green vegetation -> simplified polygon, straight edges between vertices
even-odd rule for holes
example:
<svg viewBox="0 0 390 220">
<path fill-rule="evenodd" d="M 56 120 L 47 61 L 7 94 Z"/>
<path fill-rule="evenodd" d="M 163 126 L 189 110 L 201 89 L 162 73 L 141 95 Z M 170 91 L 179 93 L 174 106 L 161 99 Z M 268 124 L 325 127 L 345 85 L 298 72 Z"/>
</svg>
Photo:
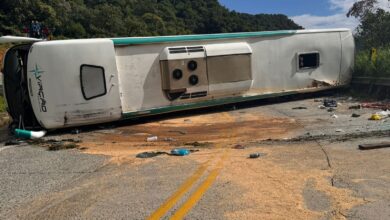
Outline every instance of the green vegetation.
<svg viewBox="0 0 390 220">
<path fill-rule="evenodd" d="M 256 31 L 291 29 L 302 29 L 285 15 L 267 15 L 263 14 L 253 15 L 231 11 L 220 5 L 217 0 L 101 0 L 2 0 L 0 7 L 0 35 L 21 35 L 24 27 L 29 25 L 35 19 L 51 29 L 56 38 L 75 38 L 108 37 L 145 36 L 158 35 L 199 34 Z"/>
<path fill-rule="evenodd" d="M 6 107 L 5 98 L 2 96 L 0 96 L 0 113 L 5 112 L 6 111 Z"/>
<path fill-rule="evenodd" d="M 2 64 L 4 55 L 7 50 L 10 46 L 9 44 L 0 44 L 0 68 L 2 68 Z"/>
<path fill-rule="evenodd" d="M 390 77 L 390 48 L 386 47 L 388 48 L 382 48 L 378 49 L 376 61 L 373 62 L 371 59 L 371 54 L 370 50 L 362 50 L 357 53 L 355 64 L 355 74 L 359 76 L 382 77 Z"/>
<path fill-rule="evenodd" d="M 390 12 L 389 12 L 377 7 L 378 0 L 358 0 L 353 6 L 348 13 L 347 16 L 354 16 L 360 20 L 360 24 L 356 31 L 355 37 L 358 50 L 356 57 L 355 68 L 354 74 L 360 76 L 383 77 L 390 77 Z M 371 48 L 375 48 L 377 51 L 376 59 L 372 59 L 371 52 Z"/>
</svg>

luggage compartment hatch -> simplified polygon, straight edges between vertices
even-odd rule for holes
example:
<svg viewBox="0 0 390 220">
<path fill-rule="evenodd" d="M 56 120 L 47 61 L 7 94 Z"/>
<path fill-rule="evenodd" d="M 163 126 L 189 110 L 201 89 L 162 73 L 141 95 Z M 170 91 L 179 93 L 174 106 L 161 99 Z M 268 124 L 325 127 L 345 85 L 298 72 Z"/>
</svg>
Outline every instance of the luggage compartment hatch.
<svg viewBox="0 0 390 220">
<path fill-rule="evenodd" d="M 246 43 L 229 43 L 225 44 L 216 44 L 206 45 L 207 64 L 207 68 L 209 83 L 209 90 L 211 94 L 220 93 L 240 93 L 249 90 L 252 84 L 252 48 Z"/>
</svg>

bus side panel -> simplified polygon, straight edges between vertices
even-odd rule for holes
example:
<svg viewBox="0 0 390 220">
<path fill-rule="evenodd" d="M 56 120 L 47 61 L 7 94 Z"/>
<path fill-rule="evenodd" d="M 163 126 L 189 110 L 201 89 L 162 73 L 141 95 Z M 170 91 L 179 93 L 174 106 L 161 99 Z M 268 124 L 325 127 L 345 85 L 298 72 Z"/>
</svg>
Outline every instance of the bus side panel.
<svg viewBox="0 0 390 220">
<path fill-rule="evenodd" d="M 30 50 L 27 76 L 30 96 L 33 108 L 38 120 L 43 127 L 47 129 L 85 125 L 113 121 L 121 118 L 121 106 L 118 81 L 118 73 L 115 58 L 115 52 L 113 44 L 111 40 L 98 39 L 96 40 L 76 40 L 62 41 L 42 42 L 34 44 Z M 85 80 L 82 82 L 82 74 Z"/>
<path fill-rule="evenodd" d="M 261 93 L 269 93 L 298 90 L 326 86 L 334 86 L 338 84 L 339 78 L 341 54 L 341 47 L 339 33 L 333 32 L 331 33 L 318 33 L 300 34 L 284 37 L 263 38 L 251 39 L 251 44 L 253 51 L 253 74 L 254 76 L 253 91 Z M 319 53 L 319 66 L 315 68 L 311 68 L 299 70 L 298 65 L 298 54 L 302 53 Z"/>
<path fill-rule="evenodd" d="M 340 35 L 342 46 L 342 56 L 340 74 L 340 83 L 343 84 L 349 84 L 352 78 L 352 74 L 354 66 L 355 58 L 355 43 L 354 38 L 352 32 L 341 32 Z"/>
</svg>

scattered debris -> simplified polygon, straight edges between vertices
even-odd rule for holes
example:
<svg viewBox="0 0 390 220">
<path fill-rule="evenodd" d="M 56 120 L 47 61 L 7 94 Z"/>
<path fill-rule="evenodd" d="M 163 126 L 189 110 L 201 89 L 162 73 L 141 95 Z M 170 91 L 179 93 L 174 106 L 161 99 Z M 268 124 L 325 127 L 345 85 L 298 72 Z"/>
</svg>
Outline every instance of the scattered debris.
<svg viewBox="0 0 390 220">
<path fill-rule="evenodd" d="M 249 158 L 252 159 L 257 159 L 257 158 L 266 156 L 266 154 L 262 153 L 253 153 L 249 155 Z"/>
<path fill-rule="evenodd" d="M 175 142 L 176 140 L 176 139 L 168 137 L 169 138 L 164 138 L 163 141 L 170 142 Z"/>
<path fill-rule="evenodd" d="M 291 108 L 294 110 L 304 110 L 309 108 L 305 107 L 299 106 L 301 107 L 297 107 Z"/>
<path fill-rule="evenodd" d="M 370 118 L 370 120 L 377 121 L 382 120 L 382 119 L 381 115 L 380 115 L 376 113 L 377 114 L 373 114 Z"/>
<path fill-rule="evenodd" d="M 71 134 L 80 134 L 81 132 L 81 130 L 79 129 L 73 129 L 71 132 Z"/>
<path fill-rule="evenodd" d="M 153 137 L 149 137 L 145 140 L 148 142 L 154 142 L 158 141 L 158 137 L 156 136 L 151 136 Z"/>
<path fill-rule="evenodd" d="M 355 106 L 350 106 L 349 109 L 356 109 L 354 110 L 362 109 L 362 106 L 360 105 L 353 105 Z"/>
<path fill-rule="evenodd" d="M 207 142 L 199 142 L 195 141 L 197 142 L 188 142 L 183 145 L 197 147 L 207 147 L 211 145 L 213 143 Z"/>
<path fill-rule="evenodd" d="M 339 118 L 336 114 L 333 114 L 331 117 L 336 119 Z"/>
<path fill-rule="evenodd" d="M 184 149 L 175 149 L 171 150 L 171 155 L 178 156 L 186 156 L 190 154 L 191 152 L 190 150 L 186 149 L 182 148 Z"/>
<path fill-rule="evenodd" d="M 343 133 L 346 132 L 342 129 L 337 129 L 336 132 L 339 133 Z"/>
<path fill-rule="evenodd" d="M 83 142 L 79 139 L 63 139 L 60 141 L 75 143 L 80 143 Z"/>
<path fill-rule="evenodd" d="M 15 137 L 19 138 L 28 139 L 37 139 L 41 138 L 45 136 L 47 132 L 45 131 L 32 131 L 19 129 L 15 129 L 14 134 L 15 132 Z"/>
<path fill-rule="evenodd" d="M 387 111 L 383 111 L 376 113 L 378 114 L 384 118 L 389 117 L 390 115 L 390 110 L 385 110 Z"/>
<path fill-rule="evenodd" d="M 390 103 L 373 102 L 372 102 L 370 103 L 363 103 L 360 105 L 364 108 L 368 108 L 377 109 L 387 110 L 390 109 Z"/>
<path fill-rule="evenodd" d="M 172 130 L 168 132 L 173 133 L 178 133 L 182 135 L 186 135 L 187 133 L 188 132 L 177 130 Z"/>
<path fill-rule="evenodd" d="M 285 143 L 285 144 L 292 143 L 296 143 L 305 142 L 325 140 L 331 142 L 329 143 L 339 142 L 343 142 L 349 140 L 365 137 L 389 137 L 390 135 L 390 126 L 388 130 L 373 131 L 365 132 L 365 131 L 350 133 L 346 133 L 338 135 L 332 134 L 307 135 L 303 135 L 296 137 L 288 139 L 270 139 L 259 141 L 254 141 L 250 143 L 262 144 L 266 144 Z"/>
<path fill-rule="evenodd" d="M 168 155 L 168 153 L 164 152 L 142 152 L 144 153 L 140 153 L 135 156 L 138 158 L 142 158 L 142 159 L 155 157 L 161 155 L 166 154 L 164 155 Z"/>
<path fill-rule="evenodd" d="M 4 143 L 4 146 L 19 145 L 20 145 L 20 141 L 12 139 L 7 141 Z"/>
<path fill-rule="evenodd" d="M 324 106 L 330 108 L 330 107 L 335 108 L 339 105 L 338 104 L 335 100 L 329 99 L 325 99 L 323 103 Z"/>
<path fill-rule="evenodd" d="M 238 144 L 234 146 L 231 148 L 236 149 L 240 149 L 241 150 L 247 148 L 245 146 Z"/>
<path fill-rule="evenodd" d="M 360 117 L 361 115 L 354 113 L 353 113 L 351 117 L 356 118 Z"/>
<path fill-rule="evenodd" d="M 49 145 L 48 150 L 51 151 L 57 151 L 61 150 L 74 149 L 80 147 L 76 144 L 72 143 L 56 142 L 58 143 L 51 143 L 53 144 Z"/>
<path fill-rule="evenodd" d="M 330 112 L 334 112 L 336 110 L 334 108 L 330 108 L 326 111 Z"/>
<path fill-rule="evenodd" d="M 319 105 L 318 108 L 321 109 L 325 109 L 327 108 L 323 105 Z"/>
<path fill-rule="evenodd" d="M 386 148 L 390 148 L 390 142 L 384 142 L 386 143 L 372 144 L 365 144 L 359 145 L 359 149 L 362 150 L 370 150 L 377 149 Z"/>
</svg>

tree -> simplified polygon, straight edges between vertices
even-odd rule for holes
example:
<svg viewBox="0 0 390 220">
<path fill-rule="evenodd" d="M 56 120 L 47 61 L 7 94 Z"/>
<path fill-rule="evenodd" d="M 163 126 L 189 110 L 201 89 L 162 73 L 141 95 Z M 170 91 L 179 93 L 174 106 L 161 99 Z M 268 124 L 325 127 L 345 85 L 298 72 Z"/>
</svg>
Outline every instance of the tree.
<svg viewBox="0 0 390 220">
<path fill-rule="evenodd" d="M 24 26 L 28 26 L 33 20 L 38 21 L 54 31 L 54 38 L 73 38 L 106 37 L 164 35 L 189 34 L 203 34 L 225 32 L 259 31 L 285 29 L 303 29 L 284 15 L 252 15 L 231 11 L 220 4 L 218 0 L 102 0 L 1 0 L 0 9 L 0 35 L 20 35 Z"/>
<path fill-rule="evenodd" d="M 347 18 L 348 17 L 352 16 L 358 18 L 362 18 L 366 15 L 374 10 L 378 2 L 378 0 L 360 0 L 356 2 L 355 2 L 348 12 L 347 14 Z"/>
<path fill-rule="evenodd" d="M 378 0 L 360 0 L 353 5 L 347 14 L 347 16 L 352 16 L 358 18 L 361 22 L 356 31 L 355 35 L 358 46 L 362 48 L 381 47 L 388 46 L 390 43 L 390 13 L 378 7 Z"/>
</svg>

